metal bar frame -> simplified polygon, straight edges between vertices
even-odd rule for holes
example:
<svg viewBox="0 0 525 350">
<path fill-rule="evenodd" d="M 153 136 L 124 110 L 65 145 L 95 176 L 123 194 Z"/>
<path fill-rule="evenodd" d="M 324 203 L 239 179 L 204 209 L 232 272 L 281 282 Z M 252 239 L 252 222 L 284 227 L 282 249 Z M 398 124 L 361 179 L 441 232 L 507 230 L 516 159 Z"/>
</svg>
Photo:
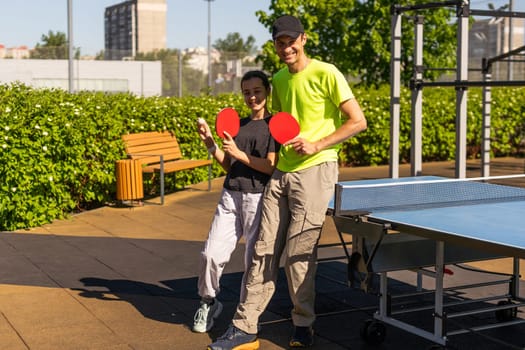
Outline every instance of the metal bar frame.
<svg viewBox="0 0 525 350">
<path fill-rule="evenodd" d="M 477 87 L 490 86 L 494 87 L 513 86 L 525 86 L 525 81 L 523 80 L 505 81 L 491 80 L 489 81 L 459 81 L 437 82 L 413 82 L 414 86 L 417 87 L 455 87 L 456 89 L 472 87 Z"/>
<path fill-rule="evenodd" d="M 491 139 L 490 141 L 491 131 L 491 103 L 492 99 L 491 92 L 491 86 L 487 84 L 491 79 L 492 75 L 488 73 L 483 74 L 484 84 L 482 88 L 482 119 L 481 152 L 481 162 L 482 160 L 481 169 L 481 176 L 486 177 L 490 176 L 490 148 Z"/>
<path fill-rule="evenodd" d="M 521 12 L 510 11 L 490 10 L 473 9 L 471 10 L 470 11 L 471 15 L 476 16 L 498 17 L 512 17 L 525 18 L 525 13 Z"/>
<path fill-rule="evenodd" d="M 512 56 L 517 55 L 525 55 L 525 45 L 520 47 L 519 47 L 503 54 L 488 58 L 482 61 L 482 70 L 485 71 L 490 71 L 493 63 L 499 61 L 501 61 Z M 515 62 L 520 62 L 523 60 L 515 60 Z"/>
<path fill-rule="evenodd" d="M 401 57 L 402 17 L 400 12 L 396 10 L 396 6 L 392 6 L 391 9 L 391 82 L 391 94 L 390 113 L 391 117 L 390 126 L 390 155 L 389 174 L 390 178 L 399 178 L 399 151 L 400 129 L 400 111 L 401 63 Z"/>
<path fill-rule="evenodd" d="M 456 91 L 456 133 L 455 178 L 466 178 L 466 161 L 467 153 L 466 149 L 467 129 L 467 104 L 468 92 L 466 88 L 458 88 Z M 468 43 L 469 17 L 470 13 L 469 8 L 469 0 L 457 6 L 458 28 L 458 38 L 457 55 L 456 59 L 457 63 L 457 69 L 456 76 L 458 81 L 468 81 Z"/>
<path fill-rule="evenodd" d="M 402 12 L 456 6 L 458 22 L 457 41 L 457 55 L 456 82 L 423 82 L 418 76 L 425 68 L 422 64 L 418 64 L 420 50 L 422 55 L 422 40 L 419 36 L 418 21 L 416 19 L 414 59 L 414 77 L 411 82 L 412 96 L 412 119 L 413 127 L 411 131 L 411 176 L 420 174 L 421 170 L 420 160 L 421 148 L 419 123 L 421 115 L 422 87 L 456 87 L 456 137 L 455 174 L 456 178 L 464 178 L 466 174 L 466 141 L 468 86 L 483 86 L 482 165 L 482 176 L 489 176 L 490 172 L 490 86 L 525 86 L 525 81 L 492 81 L 490 76 L 486 75 L 490 73 L 492 63 L 508 59 L 512 56 L 525 54 L 525 46 L 520 47 L 503 54 L 487 59 L 483 59 L 481 71 L 485 74 L 483 81 L 468 81 L 468 20 L 470 15 L 525 18 L 525 12 L 482 10 L 470 9 L 469 0 L 457 0 L 405 6 L 391 5 L 391 92 L 390 113 L 391 117 L 390 134 L 391 142 L 390 147 L 389 178 L 399 178 L 400 102 L 400 74 L 402 25 Z M 513 59 L 516 63 L 523 60 Z"/>
<path fill-rule="evenodd" d="M 411 100 L 411 176 L 418 176 L 422 174 L 422 109 L 423 103 L 422 88 L 412 89 Z M 415 68 L 413 74 L 413 81 L 421 81 L 423 77 L 423 31 L 424 17 L 417 14 L 414 18 L 415 26 L 414 30 L 415 40 L 414 59 L 413 57 Z"/>
</svg>

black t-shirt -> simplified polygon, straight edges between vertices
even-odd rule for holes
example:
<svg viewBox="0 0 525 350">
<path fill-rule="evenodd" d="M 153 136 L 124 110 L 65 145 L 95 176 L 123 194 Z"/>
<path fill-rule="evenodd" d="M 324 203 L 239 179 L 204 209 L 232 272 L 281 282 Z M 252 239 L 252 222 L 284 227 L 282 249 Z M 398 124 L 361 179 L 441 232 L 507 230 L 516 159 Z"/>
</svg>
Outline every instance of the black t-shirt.
<svg viewBox="0 0 525 350">
<path fill-rule="evenodd" d="M 239 133 L 234 139 L 238 148 L 249 155 L 262 158 L 266 158 L 269 152 L 278 152 L 280 145 L 274 140 L 269 131 L 268 124 L 271 117 L 263 119 L 255 120 L 248 117 L 241 119 Z M 263 192 L 264 188 L 270 177 L 270 175 L 260 172 L 246 165 L 239 161 L 232 159 L 232 163 L 224 183 L 224 188 L 231 190 L 252 193 L 259 193 Z"/>
</svg>

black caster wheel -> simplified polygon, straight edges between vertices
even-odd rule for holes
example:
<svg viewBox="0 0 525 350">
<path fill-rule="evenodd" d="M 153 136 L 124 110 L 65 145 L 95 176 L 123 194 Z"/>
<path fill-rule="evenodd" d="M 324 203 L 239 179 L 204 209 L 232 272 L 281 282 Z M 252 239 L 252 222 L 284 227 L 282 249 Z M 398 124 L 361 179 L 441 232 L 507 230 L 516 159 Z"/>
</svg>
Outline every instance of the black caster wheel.
<svg viewBox="0 0 525 350">
<path fill-rule="evenodd" d="M 517 317 L 517 309 L 515 306 L 514 308 L 510 308 L 498 310 L 495 313 L 496 318 L 498 322 L 504 322 L 509 321 Z M 498 302 L 498 306 L 512 304 L 512 302 L 503 300 Z"/>
<path fill-rule="evenodd" d="M 386 329 L 385 325 L 381 322 L 369 319 L 364 322 L 361 328 L 360 333 L 361 338 L 367 343 L 373 345 L 379 345 L 385 340 L 386 336 Z"/>
</svg>

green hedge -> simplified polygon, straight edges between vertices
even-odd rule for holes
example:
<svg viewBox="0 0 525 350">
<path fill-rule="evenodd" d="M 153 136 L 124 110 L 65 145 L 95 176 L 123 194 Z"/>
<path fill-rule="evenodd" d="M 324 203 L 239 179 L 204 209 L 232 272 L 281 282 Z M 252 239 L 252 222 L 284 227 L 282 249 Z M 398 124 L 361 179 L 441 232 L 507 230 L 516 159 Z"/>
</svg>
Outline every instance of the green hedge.
<svg viewBox="0 0 525 350">
<path fill-rule="evenodd" d="M 341 165 L 373 165 L 388 164 L 390 139 L 390 86 L 383 86 L 377 89 L 353 89 L 368 120 L 368 130 L 344 144 L 340 153 Z M 453 160 L 455 156 L 455 115 L 456 94 L 453 88 L 428 88 L 423 91 L 423 122 L 422 155 L 423 161 L 438 161 Z M 525 88 L 492 88 L 491 121 L 491 156 L 523 156 L 525 148 Z M 479 158 L 480 154 L 482 119 L 482 88 L 470 88 L 468 93 L 467 140 L 468 158 Z M 411 94 L 410 89 L 402 89 L 401 95 L 400 140 L 399 145 L 400 163 L 410 162 Z"/>
<path fill-rule="evenodd" d="M 113 202 L 115 198 L 115 161 L 126 157 L 120 135 L 139 131 L 168 130 L 175 132 L 185 158 L 206 158 L 207 152 L 196 134 L 195 125 L 197 117 L 203 117 L 212 125 L 216 114 L 222 107 L 233 106 L 245 116 L 248 112 L 240 95 L 229 95 L 175 98 L 151 97 L 145 98 L 124 94 L 83 93 L 70 94 L 61 90 L 33 89 L 22 84 L 0 85 L 0 176 L 2 180 L 0 188 L 0 230 L 12 230 L 38 226 L 66 216 L 72 212 L 88 209 Z M 340 155 L 341 165 L 375 165 L 388 163 L 389 149 L 389 86 L 376 89 L 353 89 L 367 117 L 369 127 L 367 131 L 350 140 L 343 145 Z M 427 89 L 424 93 L 424 119 L 423 156 L 425 161 L 454 159 L 455 143 L 454 121 L 455 117 L 455 93 L 453 89 Z M 525 118 L 525 89 L 501 89 L 493 89 L 492 121 L 493 131 L 493 151 L 496 156 L 517 155 L 523 145 Z M 470 89 L 469 94 L 469 122 L 468 133 L 469 157 L 479 156 L 481 120 L 481 90 Z M 410 144 L 410 91 L 403 90 L 400 154 L 403 162 L 409 160 Z M 166 189 L 171 190 L 207 179 L 207 170 L 203 168 L 166 176 Z M 146 192 L 152 191 L 158 186 L 146 178 Z M 223 175 L 222 169 L 214 163 L 213 176 Z"/>
</svg>

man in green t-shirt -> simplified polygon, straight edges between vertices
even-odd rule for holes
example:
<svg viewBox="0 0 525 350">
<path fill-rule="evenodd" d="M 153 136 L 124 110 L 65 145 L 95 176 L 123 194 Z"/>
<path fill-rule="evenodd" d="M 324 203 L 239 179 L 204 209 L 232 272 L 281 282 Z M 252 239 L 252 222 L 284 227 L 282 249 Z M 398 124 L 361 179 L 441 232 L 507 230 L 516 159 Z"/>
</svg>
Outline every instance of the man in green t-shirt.
<svg viewBox="0 0 525 350">
<path fill-rule="evenodd" d="M 366 129 L 368 123 L 344 76 L 334 65 L 310 58 L 305 53 L 304 48 L 307 38 L 300 20 L 293 16 L 286 15 L 278 18 L 273 25 L 274 46 L 279 57 L 287 66 L 276 73 L 273 78 L 272 106 L 274 111 L 283 111 L 292 114 L 299 122 L 301 131 L 298 137 L 282 145 L 279 154 L 278 163 L 264 194 L 261 225 L 251 268 L 248 273 L 245 300 L 240 300 L 230 328 L 208 348 L 212 350 L 237 349 L 257 349 L 259 345 L 257 338 L 257 328 L 258 320 L 274 293 L 281 255 L 285 256 L 285 270 L 291 299 L 293 303 L 292 318 L 294 330 L 289 347 L 305 347 L 313 345 L 313 333 L 312 326 L 315 320 L 315 278 L 317 258 L 317 246 L 329 202 L 333 195 L 334 187 L 338 177 L 338 151 L 340 143 Z"/>
</svg>

